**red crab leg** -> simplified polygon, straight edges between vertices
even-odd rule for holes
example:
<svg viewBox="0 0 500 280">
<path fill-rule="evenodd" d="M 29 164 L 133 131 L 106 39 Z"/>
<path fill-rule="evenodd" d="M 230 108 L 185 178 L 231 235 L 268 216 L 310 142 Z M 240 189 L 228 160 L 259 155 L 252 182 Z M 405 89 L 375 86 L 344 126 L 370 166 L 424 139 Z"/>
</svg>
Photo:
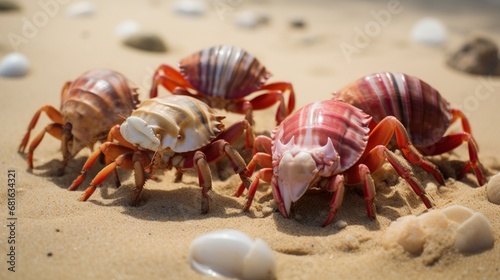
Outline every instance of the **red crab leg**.
<svg viewBox="0 0 500 280">
<path fill-rule="evenodd" d="M 245 147 L 250 148 L 255 140 L 255 135 L 252 127 L 247 120 L 242 120 L 233 124 L 224 130 L 218 137 L 220 139 L 224 139 L 230 144 L 234 144 L 241 136 L 241 135 L 245 134 Z"/>
<path fill-rule="evenodd" d="M 410 166 L 408 166 L 406 162 L 399 158 L 384 145 L 379 145 L 372 149 L 371 149 L 367 156 L 361 162 L 366 165 L 368 169 L 374 171 L 379 169 L 383 164 L 386 158 L 396 171 L 402 178 L 406 180 L 413 190 L 421 199 L 427 208 L 432 208 L 432 204 L 426 195 L 425 189 L 423 187 L 417 179 L 412 171 Z M 356 173 L 350 172 L 348 177 L 349 179 L 349 183 L 353 183 L 360 182 L 362 179 L 356 176 Z M 375 217 L 373 212 L 368 211 L 368 216 Z"/>
<path fill-rule="evenodd" d="M 82 168 L 81 174 L 76 178 L 68 189 L 68 190 L 72 191 L 77 189 L 82 182 L 83 182 L 85 178 L 87 173 L 97 161 L 101 153 L 105 154 L 107 159 L 110 161 L 115 161 L 120 155 L 129 153 L 134 150 L 132 150 L 127 147 L 122 146 L 118 144 L 110 142 L 105 142 L 95 151 L 89 156 Z"/>
<path fill-rule="evenodd" d="M 471 169 L 473 170 L 477 178 L 479 185 L 481 186 L 485 184 L 484 176 L 482 172 L 479 167 L 478 149 L 476 143 L 470 134 L 466 132 L 459 132 L 452 134 L 448 135 L 442 138 L 435 144 L 420 149 L 424 155 L 435 155 L 440 154 L 451 151 L 462 144 L 462 143 L 467 142 L 468 146 L 469 156 L 469 161 L 463 169 L 460 177 L 462 177 Z"/>
<path fill-rule="evenodd" d="M 141 193 L 144 187 L 146 180 L 146 176 L 145 172 L 144 167 L 148 165 L 151 159 L 145 154 L 140 151 L 137 151 L 132 154 L 131 161 L 130 158 L 130 154 L 121 155 L 127 157 L 122 162 L 127 164 L 132 163 L 134 171 L 135 186 L 134 193 L 131 200 L 130 204 L 134 206 L 138 205 Z M 115 162 L 118 162 L 118 158 Z"/>
<path fill-rule="evenodd" d="M 160 84 L 166 88 L 172 94 L 177 87 L 186 88 L 193 88 L 185 79 L 180 72 L 170 66 L 163 64 L 156 69 L 153 79 L 152 86 L 150 92 L 150 98 L 157 97 L 158 93 L 158 85 Z"/>
<path fill-rule="evenodd" d="M 33 157 L 34 151 L 38 146 L 41 142 L 46 132 L 47 133 L 60 140 L 62 139 L 63 133 L 63 129 L 62 124 L 58 123 L 52 123 L 48 125 L 32 140 L 32 141 L 29 147 L 27 158 L 29 168 L 32 169 L 33 167 Z"/>
<path fill-rule="evenodd" d="M 330 203 L 330 209 L 327 217 L 325 221 L 323 222 L 322 227 L 325 227 L 330 224 L 333 220 L 335 216 L 343 201 L 344 194 L 345 190 L 344 185 L 344 175 L 337 175 L 330 179 L 326 190 L 333 193 L 332 199 Z M 285 211 L 284 206 L 282 211 L 280 207 L 281 212 Z M 365 166 L 360 164 L 360 173 L 361 171 L 361 166 Z M 369 175 L 369 169 L 368 171 L 368 177 Z M 365 192 L 365 198 L 367 193 Z M 365 171 L 365 169 L 362 170 Z"/>
<path fill-rule="evenodd" d="M 463 127 L 464 132 L 469 133 L 467 134 L 472 134 L 471 131 L 471 127 L 467 118 L 464 113 L 460 110 L 455 108 L 452 108 L 450 111 L 453 117 L 451 122 L 453 123 L 455 120 L 460 119 L 461 119 L 462 129 Z"/>
<path fill-rule="evenodd" d="M 210 198 L 208 193 L 212 188 L 212 178 L 210 168 L 207 161 L 205 154 L 200 151 L 197 151 L 194 156 L 194 166 L 198 173 L 199 183 L 200 188 L 201 186 L 202 194 L 202 199 L 201 210 L 202 214 L 208 213 L 210 209 Z"/>
<path fill-rule="evenodd" d="M 272 158 L 269 154 L 263 153 L 258 153 L 253 156 L 251 160 L 247 166 L 247 168 L 249 171 L 246 175 L 251 176 L 257 164 L 263 168 L 267 169 L 271 169 L 271 175 L 272 173 Z M 241 196 L 247 186 L 246 186 L 242 183 L 236 192 L 235 195 L 237 197 Z M 255 194 L 255 190 L 249 190 L 248 199 L 249 203 L 247 203 L 249 207 L 253 198 L 253 196 L 251 196 L 251 193 Z M 253 186 L 255 187 L 255 189 L 258 184 L 258 178 L 255 178 L 251 186 Z M 265 182 L 270 182 L 270 179 L 267 181 Z M 256 185 L 253 184 L 257 181 Z M 262 174 L 259 176 L 263 176 Z"/>
<path fill-rule="evenodd" d="M 260 135 L 256 137 L 253 144 L 253 150 L 252 152 L 254 156 L 259 150 L 259 148 L 262 148 L 263 151 L 268 154 L 271 155 L 272 151 L 272 139 L 266 136 Z"/>
<path fill-rule="evenodd" d="M 285 111 L 279 112 L 278 111 L 277 116 L 283 114 L 287 116 L 288 115 L 294 110 L 295 106 L 295 93 L 292 84 L 287 82 L 277 82 L 273 83 L 270 83 L 265 85 L 261 88 L 258 90 L 264 90 L 275 91 L 277 90 L 283 93 L 287 91 L 288 91 L 290 96 L 289 97 L 287 106 Z M 252 108 L 254 108 L 258 109 L 259 108 L 255 106 Z M 281 108 L 279 109 L 285 109 L 283 108 L 279 107 Z M 252 105 L 254 105 L 253 102 Z"/>
<path fill-rule="evenodd" d="M 52 106 L 48 105 L 44 105 L 35 113 L 28 127 L 28 129 L 21 142 L 18 148 L 18 152 L 24 152 L 26 147 L 28 144 L 31 132 L 31 130 L 35 127 L 42 112 L 45 112 L 48 117 L 54 122 L 46 126 L 43 131 L 36 136 L 33 140 L 29 147 L 29 151 L 27 157 L 28 165 L 31 170 L 33 167 L 33 155 L 34 151 L 43 139 L 45 133 L 47 132 L 56 138 L 61 140 L 62 134 L 62 125 L 64 121 L 62 116 L 60 112 Z"/>
<path fill-rule="evenodd" d="M 49 105 L 44 105 L 35 113 L 28 127 L 28 129 L 18 149 L 19 152 L 24 152 L 25 149 L 29 141 L 31 130 L 35 127 L 42 112 L 45 112 L 52 122 L 62 125 L 64 121 L 62 116 L 60 112 L 56 109 L 53 107 Z"/>
<path fill-rule="evenodd" d="M 273 173 L 272 168 L 261 168 L 257 173 L 253 181 L 248 188 L 249 190 L 247 197 L 247 201 L 243 210 L 244 211 L 248 211 L 250 208 L 252 203 L 260 181 L 261 179 L 265 182 L 270 183 L 272 179 Z M 279 189 L 276 191 L 272 190 L 275 197 L 275 202 L 279 205 L 280 211 L 285 209 L 280 195 L 279 194 Z M 239 197 L 245 188 L 244 184 L 242 184 L 236 194 L 237 197 Z M 281 213 L 286 213 L 286 211 L 285 211 Z"/>
<path fill-rule="evenodd" d="M 228 111 L 241 114 L 245 114 L 248 121 L 253 125 L 253 110 L 259 110 L 268 108 L 279 102 L 279 104 L 276 115 L 276 120 L 279 125 L 293 110 L 295 106 L 295 94 L 292 86 L 290 83 L 282 82 L 278 82 L 265 85 L 257 91 L 265 91 L 263 93 L 250 100 L 241 99 L 230 103 L 225 109 Z M 290 94 L 287 105 L 285 105 L 284 94 L 287 90 Z"/>
<path fill-rule="evenodd" d="M 223 139 L 218 140 L 214 141 L 207 146 L 200 150 L 205 156 L 208 163 L 213 163 L 217 161 L 224 156 L 227 157 L 235 173 L 239 175 L 244 185 L 247 187 L 252 183 L 246 174 L 248 171 L 245 162 L 237 150 L 232 147 L 227 141 Z M 195 167 L 194 156 L 191 158 L 187 157 L 182 161 L 182 165 L 177 167 L 183 169 L 189 169 Z"/>
<path fill-rule="evenodd" d="M 441 173 L 434 164 L 426 160 L 410 142 L 408 134 L 406 130 L 399 120 L 392 116 L 388 116 L 378 123 L 374 129 L 370 132 L 369 139 L 365 152 L 362 158 L 377 145 L 382 145 L 386 146 L 389 142 L 395 133 L 398 145 L 407 160 L 414 164 L 419 166 L 426 171 L 432 174 L 439 184 L 444 185 L 444 179 Z"/>
</svg>

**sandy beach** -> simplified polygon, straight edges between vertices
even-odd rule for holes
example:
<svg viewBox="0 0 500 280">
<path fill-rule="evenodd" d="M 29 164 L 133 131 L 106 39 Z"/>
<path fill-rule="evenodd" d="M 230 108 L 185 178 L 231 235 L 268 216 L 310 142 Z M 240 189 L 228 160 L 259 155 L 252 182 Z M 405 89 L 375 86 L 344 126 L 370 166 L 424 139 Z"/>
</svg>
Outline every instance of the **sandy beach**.
<svg viewBox="0 0 500 280">
<path fill-rule="evenodd" d="M 466 163 L 469 156 L 465 144 L 452 152 L 429 158 L 443 171 L 446 185 L 438 188 L 433 177 L 418 167 L 412 169 L 425 188 L 437 210 L 458 204 L 482 214 L 490 221 L 495 242 L 494 247 L 479 253 L 465 254 L 439 244 L 427 246 L 421 255 L 413 255 L 400 248 L 384 248 L 382 241 L 391 223 L 402 216 L 423 214 L 428 210 L 403 179 L 387 164 L 373 175 L 377 189 L 376 201 L 377 220 L 367 218 L 364 199 L 355 188 L 348 188 L 341 208 L 330 226 L 320 227 L 326 217 L 331 195 L 325 192 L 311 191 L 294 205 L 291 219 L 285 219 L 277 210 L 268 184 L 262 182 L 249 213 L 241 212 L 247 198 L 232 196 L 241 182 L 236 174 L 222 181 L 214 173 L 213 189 L 210 193 L 212 207 L 207 215 L 200 214 L 201 194 L 197 177 L 188 172 L 180 183 L 174 183 L 174 171 L 159 172 L 157 180 L 146 182 L 139 207 L 129 206 L 135 179 L 131 171 L 119 170 L 123 185 L 116 189 L 110 177 L 86 203 L 78 201 L 85 187 L 104 165 L 98 164 L 90 171 L 84 184 L 75 192 L 67 191 L 90 153 L 88 149 L 83 150 L 69 163 L 63 176 L 56 175 L 62 159 L 60 141 L 47 134 L 34 154 L 34 170 L 28 169 L 25 155 L 16 151 L 34 113 L 45 103 L 59 108 L 62 85 L 90 69 L 105 68 L 120 72 L 138 86 L 141 100 L 147 100 L 153 72 L 161 63 L 176 67 L 179 60 L 202 49 L 221 44 L 232 44 L 243 48 L 256 57 L 273 74 L 268 82 L 287 81 L 292 82 L 296 92 L 297 109 L 309 103 L 331 98 L 331 93 L 368 74 L 384 71 L 402 72 L 418 77 L 433 86 L 454 106 L 463 110 L 469 119 L 487 180 L 500 171 L 499 117 L 495 113 L 500 102 L 500 78 L 473 75 L 452 69 L 446 65 L 447 57 L 472 35 L 483 35 L 500 45 L 499 1 L 319 1 L 268 1 L 264 0 L 228 1 L 208 1 L 202 15 L 186 15 L 175 11 L 172 1 L 93 1 L 95 12 L 89 16 L 68 17 L 68 8 L 77 1 L 18 1 L 21 10 L 0 13 L 0 58 L 14 50 L 24 54 L 30 62 L 29 74 L 18 78 L 0 77 L 0 117 L 2 124 L 0 155 L 1 159 L 0 214 L 0 279 L 208 279 L 192 269 L 188 261 L 189 246 L 192 240 L 205 233 L 226 228 L 239 230 L 268 244 L 276 259 L 276 279 L 470 279 L 500 279 L 500 206 L 488 201 L 485 186 L 480 186 L 472 173 L 458 181 L 455 167 Z M 116 35 L 116 27 L 125 20 L 135 20 L 143 31 L 155 34 L 164 40 L 168 50 L 163 53 L 148 52 L 128 47 Z M 425 17 L 437 18 L 447 29 L 447 38 L 444 44 L 429 46 L 412 42 L 410 35 L 414 23 Z M 256 134 L 272 131 L 276 107 L 254 112 Z M 243 28 L 234 23 L 239 14 L 246 10 L 265 15 L 267 22 L 254 28 Z M 8 208 L 8 175 L 11 169 L 15 174 L 15 213 L 11 215 Z M 32 134 L 32 138 L 51 121 L 43 114 Z M 9 269 L 12 250 L 15 255 L 15 273 Z M 242 117 L 228 113 L 227 125 Z M 292 27 L 291 20 L 303 21 L 304 26 Z M 11 239 L 15 239 L 15 251 L 9 247 Z M 449 131 L 459 131 L 460 125 L 453 125 Z M 8 226 L 15 220 L 14 234 Z M 169 94 L 164 88 L 159 95 Z"/>
</svg>

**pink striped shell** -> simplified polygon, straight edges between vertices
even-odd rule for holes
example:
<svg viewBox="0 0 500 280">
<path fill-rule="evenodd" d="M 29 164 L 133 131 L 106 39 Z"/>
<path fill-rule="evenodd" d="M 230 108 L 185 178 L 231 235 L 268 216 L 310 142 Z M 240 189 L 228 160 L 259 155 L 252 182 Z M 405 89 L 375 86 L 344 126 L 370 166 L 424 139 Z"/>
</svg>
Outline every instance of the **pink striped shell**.
<svg viewBox="0 0 500 280">
<path fill-rule="evenodd" d="M 295 154 L 302 151 L 310 152 L 316 164 L 318 175 L 325 177 L 340 173 L 353 166 L 360 158 L 366 147 L 370 130 L 368 126 L 372 118 L 357 108 L 342 102 L 331 100 L 327 100 L 307 105 L 295 112 L 284 120 L 273 132 L 271 136 L 273 141 L 272 153 L 273 159 L 273 166 L 277 167 L 284 153 L 288 152 Z"/>
<path fill-rule="evenodd" d="M 271 75 L 261 63 L 253 56 L 244 50 L 235 46 L 225 45 L 221 45 L 202 50 L 181 60 L 179 66 L 181 73 L 190 84 L 201 94 L 214 97 L 220 97 L 223 99 L 237 99 L 242 98 L 259 89 L 267 80 Z"/>
<path fill-rule="evenodd" d="M 273 176 L 271 180 L 274 198 L 278 201 L 282 199 L 286 212 L 289 213 L 292 202 L 296 202 L 308 189 L 312 187 L 323 177 L 329 177 L 343 172 L 351 167 L 360 159 L 366 147 L 369 136 L 371 117 L 357 108 L 342 102 L 331 100 L 328 100 L 307 105 L 286 118 L 272 133 L 272 156 Z"/>
<path fill-rule="evenodd" d="M 451 123 L 452 116 L 449 103 L 436 90 L 426 83 L 415 77 L 400 73 L 382 72 L 366 76 L 349 85 L 338 92 L 334 93 L 334 99 L 348 103 L 359 108 L 372 117 L 375 122 L 380 122 L 385 116 L 393 116 L 400 120 L 407 130 L 411 140 L 415 146 L 421 147 L 425 147 L 433 144 L 440 140 Z"/>
</svg>

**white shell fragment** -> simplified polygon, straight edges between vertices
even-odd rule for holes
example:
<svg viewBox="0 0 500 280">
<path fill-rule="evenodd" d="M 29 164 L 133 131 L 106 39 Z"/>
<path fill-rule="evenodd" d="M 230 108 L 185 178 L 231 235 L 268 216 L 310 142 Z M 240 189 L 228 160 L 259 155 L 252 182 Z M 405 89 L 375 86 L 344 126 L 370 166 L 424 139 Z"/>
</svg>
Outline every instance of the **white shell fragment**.
<svg viewBox="0 0 500 280">
<path fill-rule="evenodd" d="M 95 13 L 95 6 L 92 2 L 88 1 L 81 1 L 72 4 L 67 7 L 66 12 L 67 16 L 70 17 L 86 17 L 93 16 Z"/>
<path fill-rule="evenodd" d="M 193 240 L 190 246 L 189 259 L 191 266 L 196 270 L 201 273 L 215 277 L 223 277 L 243 279 L 269 279 L 274 277 L 275 273 L 275 261 L 273 253 L 266 243 L 260 239 L 253 240 L 245 234 L 236 230 L 225 229 L 208 233 Z"/>
<path fill-rule="evenodd" d="M 455 243 L 455 248 L 462 253 L 475 253 L 483 251 L 493 247 L 494 243 L 494 239 L 491 226 L 489 222 L 483 214 L 471 211 L 467 208 L 457 205 L 451 206 L 442 211 L 451 219 L 459 218 L 455 221 L 459 223 L 459 225 L 457 229 Z M 471 212 L 467 212 L 468 209 Z"/>
<path fill-rule="evenodd" d="M 447 38 L 447 31 L 445 26 L 438 20 L 434 18 L 423 18 L 416 22 L 413 27 L 411 33 L 411 37 L 412 41 L 420 44 L 431 45 L 437 45 L 445 43 Z"/>
<path fill-rule="evenodd" d="M 174 11 L 179 14 L 191 16 L 199 16 L 203 15 L 206 11 L 207 10 L 207 6 L 206 1 L 196 0 L 175 0 L 173 6 L 174 4 Z"/>
<path fill-rule="evenodd" d="M 137 33 L 141 30 L 141 26 L 140 25 L 137 21 L 133 20 L 124 20 L 117 25 L 114 32 L 115 36 L 120 39 L 124 39 L 132 35 Z"/>
<path fill-rule="evenodd" d="M 500 173 L 499 173 L 490 178 L 490 179 L 487 184 L 486 189 L 487 193 L 487 197 L 490 202 L 500 205 Z"/>
<path fill-rule="evenodd" d="M 459 205 L 455 205 L 441 210 L 432 210 L 417 217 L 413 215 L 402 217 L 392 223 L 386 232 L 382 242 L 385 249 L 400 245 L 406 251 L 415 255 L 419 255 L 425 252 L 426 244 L 434 244 L 429 247 L 434 247 L 438 244 L 443 247 L 453 247 L 458 251 L 462 253 L 478 253 L 493 247 L 494 243 L 494 239 L 491 226 L 485 216 L 470 209 Z"/>
<path fill-rule="evenodd" d="M 24 76 L 28 73 L 29 69 L 29 63 L 27 58 L 23 55 L 17 52 L 13 52 L 6 55 L 0 62 L 0 76 L 7 77 L 20 77 Z"/>
</svg>

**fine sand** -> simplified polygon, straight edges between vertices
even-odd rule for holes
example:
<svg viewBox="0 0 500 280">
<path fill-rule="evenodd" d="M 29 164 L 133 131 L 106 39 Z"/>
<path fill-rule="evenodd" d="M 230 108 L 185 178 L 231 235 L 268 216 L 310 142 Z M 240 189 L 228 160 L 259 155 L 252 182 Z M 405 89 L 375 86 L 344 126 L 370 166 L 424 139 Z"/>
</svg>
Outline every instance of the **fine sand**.
<svg viewBox="0 0 500 280">
<path fill-rule="evenodd" d="M 135 179 L 130 171 L 120 171 L 123 187 L 115 189 L 112 180 L 107 180 L 86 203 L 77 201 L 82 191 L 103 165 L 97 164 L 79 190 L 73 193 L 66 190 L 76 177 L 90 152 L 86 149 L 70 162 L 63 176 L 55 176 L 62 158 L 59 141 L 47 135 L 36 151 L 33 170 L 28 170 L 25 155 L 16 153 L 18 146 L 34 113 L 45 103 L 59 107 L 61 86 L 89 69 L 108 68 L 121 72 L 139 87 L 142 100 L 146 99 L 154 69 L 163 62 L 175 67 L 178 60 L 201 49 L 218 44 L 233 44 L 244 48 L 258 58 L 274 75 L 269 81 L 291 81 L 297 93 L 297 109 L 310 102 L 329 99 L 332 92 L 367 74 L 380 71 L 401 71 L 418 77 L 434 86 L 452 104 L 463 109 L 469 117 L 474 136 L 480 148 L 479 156 L 488 178 L 500 170 L 498 141 L 500 117 L 496 115 L 500 101 L 500 80 L 457 72 L 444 64 L 448 54 L 471 35 L 480 34 L 500 43 L 499 6 L 498 1 L 390 1 L 211 1 L 203 16 L 186 16 L 174 12 L 172 3 L 167 1 L 95 1 L 96 11 L 92 17 L 71 18 L 66 15 L 67 3 L 54 1 L 49 11 L 35 1 L 20 1 L 21 11 L 0 14 L 0 56 L 16 50 L 27 56 L 31 65 L 30 74 L 21 78 L 0 78 L 1 159 L 0 218 L 3 225 L 0 229 L 0 279 L 197 279 L 202 277 L 188 264 L 188 249 L 191 241 L 201 234 L 225 228 L 237 229 L 267 242 L 276 257 L 277 279 L 498 279 L 500 275 L 500 206 L 487 201 L 485 186 L 480 187 L 472 174 L 461 180 L 456 180 L 456 168 L 469 160 L 465 144 L 451 153 L 432 158 L 447 177 L 446 186 L 437 188 L 434 179 L 419 168 L 413 168 L 417 177 L 427 189 L 437 209 L 459 204 L 481 213 L 490 221 L 496 243 L 492 249 L 476 254 L 463 254 L 442 246 L 427 247 L 421 255 L 412 255 L 399 248 L 384 249 L 381 241 L 390 223 L 401 216 L 424 213 L 427 209 L 389 165 L 375 173 L 377 220 L 370 220 L 366 215 L 364 202 L 356 188 L 349 188 L 333 224 L 325 228 L 319 227 L 326 216 L 331 195 L 315 191 L 305 195 L 295 206 L 290 220 L 267 209 L 275 207 L 267 184 L 262 183 L 249 214 L 241 211 L 246 199 L 231 196 L 239 185 L 238 175 L 221 180 L 214 174 L 211 211 L 205 215 L 200 214 L 201 193 L 195 176 L 186 173 L 182 183 L 173 183 L 175 171 L 159 172 L 157 181 L 147 181 L 139 208 L 128 205 Z M 155 33 L 165 40 L 170 51 L 161 54 L 144 52 L 124 46 L 114 33 L 115 27 L 125 19 L 137 20 L 145 31 Z M 428 16 L 438 18 L 448 29 L 447 44 L 432 47 L 414 44 L 410 39 L 411 26 L 419 19 Z M 246 9 L 266 13 L 269 22 L 255 29 L 239 29 L 234 23 L 235 15 Z M 16 170 L 15 231 L 8 229 L 7 186 L 8 170 Z M 274 108 L 254 113 L 257 134 L 273 129 Z M 32 135 L 37 135 L 50 120 L 43 114 Z M 289 21 L 295 18 L 301 18 L 307 24 L 303 29 L 292 28 Z M 15 272 L 9 271 L 9 255 L 14 244 Z M 355 47 L 354 53 L 346 53 L 341 46 Z M 241 117 L 230 115 L 225 124 Z M 348 225 L 342 229 L 336 221 L 343 221 Z"/>
</svg>

